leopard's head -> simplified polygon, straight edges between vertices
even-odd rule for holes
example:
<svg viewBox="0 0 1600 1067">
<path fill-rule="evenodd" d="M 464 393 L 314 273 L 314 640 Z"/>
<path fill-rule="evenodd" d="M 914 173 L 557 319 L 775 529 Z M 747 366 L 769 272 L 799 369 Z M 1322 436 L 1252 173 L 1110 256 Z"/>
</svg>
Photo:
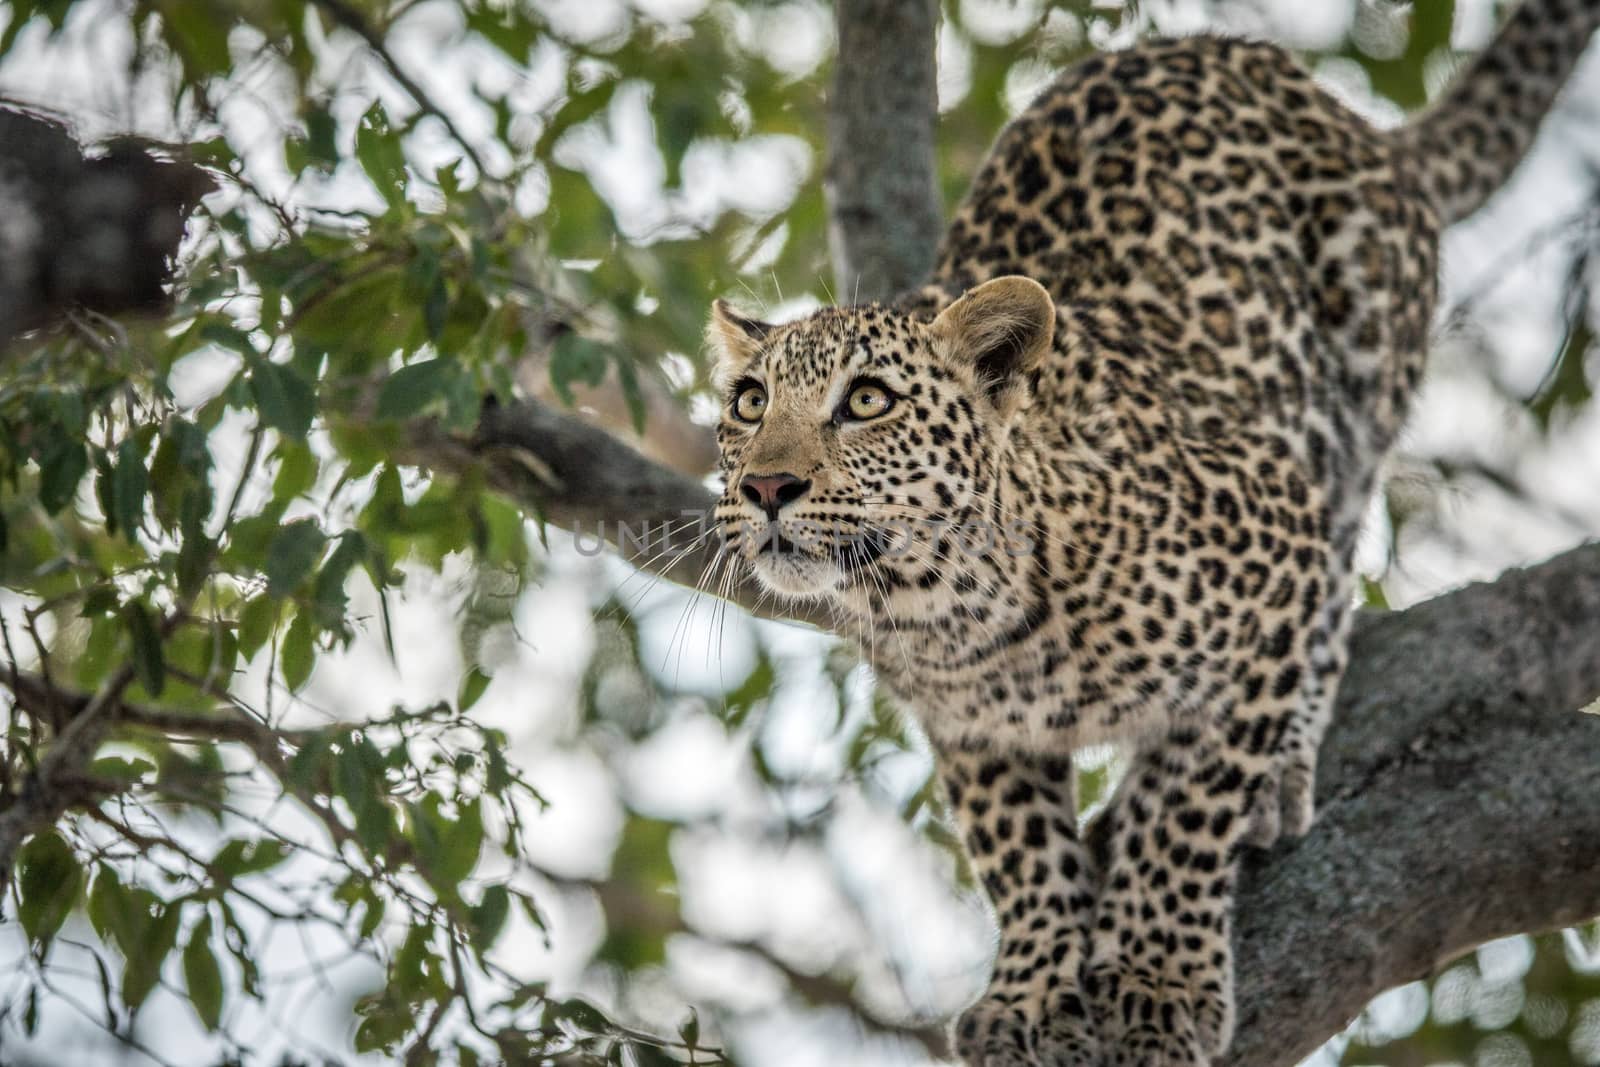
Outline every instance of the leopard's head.
<svg viewBox="0 0 1600 1067">
<path fill-rule="evenodd" d="M 1041 285 L 1021 277 L 1003 277 L 968 291 L 930 322 L 878 304 L 824 309 L 793 323 L 772 325 L 744 317 L 719 300 L 714 307 L 710 331 L 723 403 L 718 436 L 725 487 L 716 509 L 717 529 L 767 589 L 788 597 L 849 599 L 848 592 L 929 589 L 943 563 L 940 533 L 955 525 L 989 523 L 998 464 L 1029 393 L 1029 377 L 1051 345 L 1056 321 L 1052 301 Z"/>
</svg>

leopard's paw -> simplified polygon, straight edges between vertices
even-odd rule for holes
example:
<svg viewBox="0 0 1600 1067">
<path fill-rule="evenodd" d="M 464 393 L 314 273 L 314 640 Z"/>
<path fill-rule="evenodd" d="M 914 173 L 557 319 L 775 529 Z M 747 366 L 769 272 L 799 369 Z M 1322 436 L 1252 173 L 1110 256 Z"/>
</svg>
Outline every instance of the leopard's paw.
<svg viewBox="0 0 1600 1067">
<path fill-rule="evenodd" d="M 1057 997 L 1038 1028 L 1034 1045 L 1035 1057 L 1041 1067 L 1104 1067 L 1104 1054 L 1086 1002 L 1077 992 Z"/>
<path fill-rule="evenodd" d="M 1282 762 L 1265 779 L 1252 796 L 1244 844 L 1257 848 L 1269 848 L 1283 837 L 1293 838 L 1303 836 L 1310 828 L 1314 816 L 1315 753 L 1291 752 L 1282 757 Z"/>
<path fill-rule="evenodd" d="M 1020 1007 L 991 996 L 979 1002 L 960 1017 L 955 1026 L 954 1043 L 958 1056 L 965 1067 L 1041 1067 L 1033 1054 L 1034 1023 Z"/>
<path fill-rule="evenodd" d="M 1227 973 L 1219 972 L 1211 977 L 1197 971 L 1180 978 L 1152 975 L 1146 970 L 1118 960 L 1090 968 L 1088 981 L 1096 1023 L 1104 1042 L 1108 1067 L 1209 1067 L 1231 1041 L 1233 1014 Z"/>
</svg>

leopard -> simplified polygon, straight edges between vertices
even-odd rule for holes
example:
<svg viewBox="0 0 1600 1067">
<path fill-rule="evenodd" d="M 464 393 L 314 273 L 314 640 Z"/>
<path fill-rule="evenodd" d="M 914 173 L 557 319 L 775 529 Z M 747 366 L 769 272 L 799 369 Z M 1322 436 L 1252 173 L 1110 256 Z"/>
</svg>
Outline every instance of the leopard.
<svg viewBox="0 0 1600 1067">
<path fill-rule="evenodd" d="M 928 281 L 888 301 L 825 307 L 780 324 L 714 301 L 707 331 L 722 405 L 716 432 L 723 486 L 713 513 L 727 553 L 778 600 L 824 604 L 893 698 L 927 735 L 944 798 L 999 929 L 991 984 L 953 1026 L 955 1050 L 969 1067 L 1204 1067 L 1221 1062 L 1234 1034 L 1232 900 L 1244 851 L 1306 833 L 1313 820 L 1317 753 L 1348 656 L 1360 526 L 1421 379 L 1437 298 L 1441 231 L 1479 209 L 1513 173 L 1600 21 L 1600 0 L 1526 0 L 1436 102 L 1403 125 L 1380 130 L 1328 92 L 1291 53 L 1271 43 L 1221 35 L 1152 40 L 1088 57 L 1063 73 L 1002 131 L 948 227 Z M 1077 773 L 1084 749 L 1110 744 L 1128 768 L 1091 823 L 1080 818 Z"/>
</svg>

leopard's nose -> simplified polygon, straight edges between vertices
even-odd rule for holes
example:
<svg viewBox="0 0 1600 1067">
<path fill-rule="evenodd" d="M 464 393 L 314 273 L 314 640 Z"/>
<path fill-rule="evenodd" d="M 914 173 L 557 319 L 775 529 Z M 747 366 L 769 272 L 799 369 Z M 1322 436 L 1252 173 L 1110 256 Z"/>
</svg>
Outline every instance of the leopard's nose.
<svg viewBox="0 0 1600 1067">
<path fill-rule="evenodd" d="M 780 509 L 805 495 L 813 483 L 786 472 L 767 475 L 747 475 L 740 481 L 740 491 L 745 498 L 763 510 L 769 519 L 776 520 Z"/>
</svg>

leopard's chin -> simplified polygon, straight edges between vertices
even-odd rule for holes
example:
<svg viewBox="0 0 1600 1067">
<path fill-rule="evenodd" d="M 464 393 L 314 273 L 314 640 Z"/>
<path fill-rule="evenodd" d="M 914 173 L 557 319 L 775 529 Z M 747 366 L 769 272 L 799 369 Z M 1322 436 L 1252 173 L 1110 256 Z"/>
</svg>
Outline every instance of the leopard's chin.
<svg viewBox="0 0 1600 1067">
<path fill-rule="evenodd" d="M 760 552 L 751 560 L 751 567 L 758 580 L 770 591 L 788 598 L 821 599 L 837 588 L 842 577 L 836 564 L 831 559 L 814 557 L 798 551 L 773 549 Z"/>
</svg>

